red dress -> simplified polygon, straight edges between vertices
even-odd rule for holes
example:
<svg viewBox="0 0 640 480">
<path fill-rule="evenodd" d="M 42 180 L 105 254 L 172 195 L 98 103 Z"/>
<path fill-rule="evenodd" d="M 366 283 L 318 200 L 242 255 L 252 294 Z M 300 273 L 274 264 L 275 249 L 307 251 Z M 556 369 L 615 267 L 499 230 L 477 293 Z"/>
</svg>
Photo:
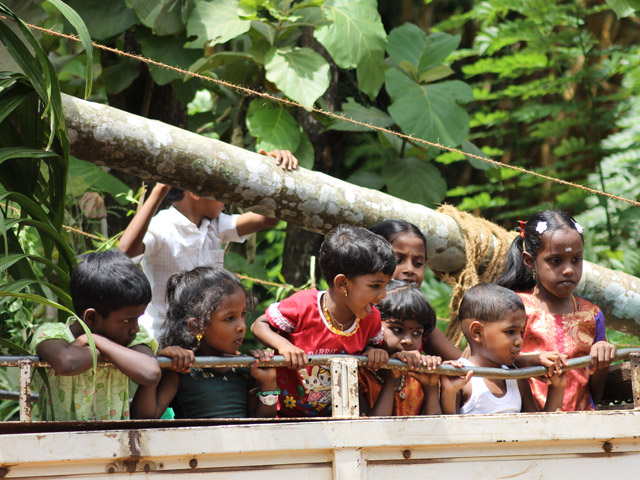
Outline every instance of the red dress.
<svg viewBox="0 0 640 480">
<path fill-rule="evenodd" d="M 576 297 L 578 308 L 576 312 L 565 314 L 553 314 L 540 309 L 538 300 L 532 293 L 518 292 L 525 306 L 527 318 L 523 340 L 522 354 L 556 350 L 572 358 L 589 355 L 592 345 L 597 342 L 606 339 L 606 335 L 603 314 L 599 307 L 583 299 Z M 562 411 L 591 410 L 595 409 L 590 393 L 589 386 L 590 375 L 586 367 L 567 372 L 567 380 L 562 407 Z M 535 400 L 542 411 L 546 401 L 548 385 L 540 380 L 532 378 L 529 380 Z"/>
<path fill-rule="evenodd" d="M 266 312 L 267 320 L 280 334 L 294 345 L 302 349 L 309 355 L 346 354 L 361 354 L 367 345 L 381 346 L 383 338 L 382 327 L 379 311 L 374 307 L 370 315 L 353 324 L 351 328 L 343 332 L 333 329 L 327 322 L 323 314 L 320 302 L 323 293 L 316 290 L 306 290 L 297 293 L 281 302 L 270 305 Z M 282 367 L 277 368 L 278 387 L 281 391 L 279 402 L 279 415 L 288 417 L 305 416 L 329 416 L 331 407 L 331 385 L 330 370 L 324 367 L 310 366 L 297 371 Z"/>
</svg>

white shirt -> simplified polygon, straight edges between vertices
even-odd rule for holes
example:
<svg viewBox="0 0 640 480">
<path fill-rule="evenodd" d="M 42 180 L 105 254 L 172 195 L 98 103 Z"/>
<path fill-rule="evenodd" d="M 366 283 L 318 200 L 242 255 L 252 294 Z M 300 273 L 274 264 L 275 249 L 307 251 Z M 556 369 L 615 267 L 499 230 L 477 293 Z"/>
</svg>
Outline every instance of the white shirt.
<svg viewBox="0 0 640 480">
<path fill-rule="evenodd" d="M 139 323 L 145 327 L 153 337 L 157 339 L 166 316 L 167 307 L 165 297 L 167 282 L 171 275 L 201 266 L 224 267 L 224 254 L 222 243 L 231 242 L 244 242 L 245 238 L 238 236 L 236 226 L 238 215 L 229 215 L 222 213 L 214 220 L 203 218 L 199 227 L 172 206 L 154 216 L 143 239 L 145 250 L 143 254 L 133 259 L 136 263 L 141 262 L 142 268 L 150 282 L 152 290 L 152 299 Z"/>
<path fill-rule="evenodd" d="M 465 404 L 460 407 L 460 414 L 481 414 L 504 413 L 517 413 L 521 412 L 522 406 L 522 401 L 517 382 L 515 379 L 506 379 L 507 393 L 501 397 L 497 397 L 489 390 L 484 378 L 472 376 L 470 382 L 472 390 L 470 398 Z M 463 362 L 465 366 L 474 366 L 468 359 L 464 358 L 458 359 Z M 503 365 L 502 368 L 509 369 Z"/>
</svg>

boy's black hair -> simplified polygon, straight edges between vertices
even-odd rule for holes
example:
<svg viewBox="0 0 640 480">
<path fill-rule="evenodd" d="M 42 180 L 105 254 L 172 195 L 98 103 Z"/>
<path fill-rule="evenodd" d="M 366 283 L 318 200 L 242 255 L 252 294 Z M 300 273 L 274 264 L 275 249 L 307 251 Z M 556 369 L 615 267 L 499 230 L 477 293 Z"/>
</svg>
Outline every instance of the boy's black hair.
<svg viewBox="0 0 640 480">
<path fill-rule="evenodd" d="M 462 322 L 467 319 L 474 319 L 485 322 L 490 322 L 502 320 L 504 314 L 521 310 L 525 310 L 524 304 L 519 296 L 513 291 L 504 287 L 494 284 L 479 284 L 469 289 L 465 294 L 460 304 L 459 311 L 459 320 Z"/>
<path fill-rule="evenodd" d="M 184 190 L 174 187 L 172 187 L 168 193 L 165 198 L 168 202 L 172 204 L 176 202 L 181 201 L 184 197 Z"/>
<path fill-rule="evenodd" d="M 246 296 L 247 311 L 253 310 L 257 302 L 256 297 L 248 291 L 236 276 L 223 268 L 211 267 L 198 267 L 192 270 L 172 275 L 167 282 L 166 298 L 168 306 L 167 316 L 159 343 L 163 346 L 175 345 L 188 349 L 196 349 L 197 341 L 195 335 L 190 329 L 188 324 L 189 318 L 195 318 L 202 332 L 208 328 L 211 320 L 211 314 L 218 308 L 226 298 L 239 290 L 243 291 Z"/>
<path fill-rule="evenodd" d="M 364 228 L 350 225 L 342 224 L 330 231 L 325 237 L 320 249 L 319 259 L 320 267 L 329 287 L 333 287 L 334 278 L 339 274 L 343 274 L 348 278 L 380 272 L 390 276 L 394 274 L 396 263 L 392 248 L 388 241 Z"/>
<path fill-rule="evenodd" d="M 381 314 L 382 320 L 393 319 L 400 322 L 407 320 L 413 320 L 420 324 L 424 329 L 424 335 L 430 334 L 436 326 L 436 316 L 433 309 L 415 283 L 408 283 L 396 280 L 391 280 L 386 289 L 387 295 L 377 306 Z"/>
<path fill-rule="evenodd" d="M 142 305 L 150 302 L 152 294 L 151 287 L 147 278 L 137 265 L 126 255 L 117 249 L 88 253 L 80 256 L 80 261 L 71 273 L 70 282 L 70 292 L 76 313 L 81 319 L 88 308 L 93 308 L 104 318 L 114 311 L 125 307 Z"/>
<path fill-rule="evenodd" d="M 370 231 L 384 238 L 389 242 L 392 243 L 397 235 L 401 233 L 412 233 L 419 237 L 423 242 L 426 255 L 427 247 L 427 243 L 424 235 L 417 226 L 404 220 L 396 219 L 386 220 L 377 223 L 369 228 Z"/>
<path fill-rule="evenodd" d="M 500 276 L 496 281 L 497 284 L 516 291 L 527 291 L 533 289 L 536 283 L 531 272 L 524 263 L 522 254 L 524 248 L 535 259 L 543 244 L 542 234 L 548 232 L 552 232 L 566 228 L 578 231 L 582 239 L 582 234 L 578 228 L 575 219 L 565 212 L 558 210 L 546 210 L 532 215 L 524 226 L 524 238 L 520 235 L 515 238 L 508 252 L 505 266 Z M 537 227 L 540 222 L 546 222 L 546 227 L 541 234 Z"/>
</svg>

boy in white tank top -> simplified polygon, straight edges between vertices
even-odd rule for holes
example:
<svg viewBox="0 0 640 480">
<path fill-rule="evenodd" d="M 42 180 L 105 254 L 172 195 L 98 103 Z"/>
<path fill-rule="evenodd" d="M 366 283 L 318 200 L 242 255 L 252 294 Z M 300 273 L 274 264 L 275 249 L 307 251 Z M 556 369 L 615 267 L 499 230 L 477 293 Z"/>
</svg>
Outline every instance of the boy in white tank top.
<svg viewBox="0 0 640 480">
<path fill-rule="evenodd" d="M 511 290 L 492 284 L 482 284 L 469 289 L 464 296 L 459 309 L 459 316 L 464 334 L 470 347 L 471 354 L 469 358 L 457 361 L 467 366 L 498 368 L 508 368 L 520 354 L 526 317 L 524 306 L 519 296 Z M 442 376 L 441 405 L 444 414 L 476 414 L 499 413 L 537 412 L 538 408 L 533 398 L 527 379 L 518 380 L 490 379 L 472 376 L 473 372 L 469 371 L 466 376 L 460 377 Z M 561 409 L 566 379 L 559 362 L 551 367 L 548 375 L 549 391 L 544 411 L 555 411 Z"/>
</svg>

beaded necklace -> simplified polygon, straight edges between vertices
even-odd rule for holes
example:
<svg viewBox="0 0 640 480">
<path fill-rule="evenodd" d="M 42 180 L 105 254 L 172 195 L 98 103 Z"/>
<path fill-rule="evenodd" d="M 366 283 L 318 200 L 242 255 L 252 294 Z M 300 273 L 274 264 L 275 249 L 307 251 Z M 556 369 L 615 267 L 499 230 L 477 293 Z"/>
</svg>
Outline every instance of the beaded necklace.
<svg viewBox="0 0 640 480">
<path fill-rule="evenodd" d="M 333 326 L 332 322 L 332 318 L 327 306 L 326 301 L 326 294 L 327 293 L 323 294 L 322 309 L 329 329 L 335 334 L 348 337 L 353 335 L 357 332 L 359 325 L 360 318 L 355 317 L 355 321 L 350 332 L 344 332 L 344 325 L 336 320 L 334 321 L 342 328 L 339 330 Z"/>
</svg>

